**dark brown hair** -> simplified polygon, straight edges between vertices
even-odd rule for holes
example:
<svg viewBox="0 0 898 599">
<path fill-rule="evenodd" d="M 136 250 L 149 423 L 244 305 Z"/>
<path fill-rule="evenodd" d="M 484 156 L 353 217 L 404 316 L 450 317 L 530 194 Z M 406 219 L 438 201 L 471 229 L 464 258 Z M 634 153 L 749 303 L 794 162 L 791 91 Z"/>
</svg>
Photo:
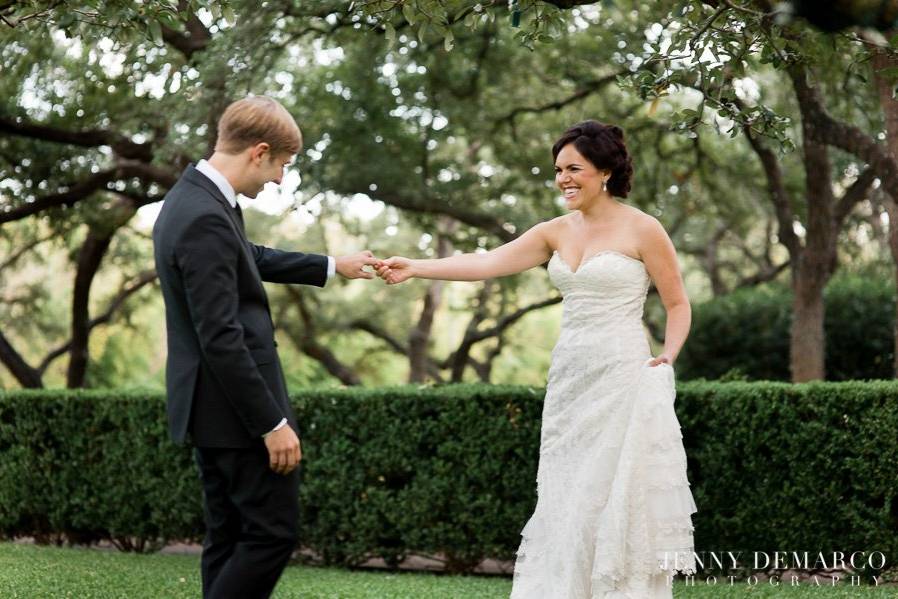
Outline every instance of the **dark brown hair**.
<svg viewBox="0 0 898 599">
<path fill-rule="evenodd" d="M 567 144 L 574 144 L 575 149 L 594 166 L 598 169 L 611 171 L 611 175 L 607 182 L 607 190 L 615 197 L 626 198 L 630 190 L 633 173 L 632 161 L 624 141 L 624 133 L 620 127 L 601 123 L 594 120 L 588 120 L 572 126 L 558 139 L 552 148 L 553 160 L 557 159 L 559 153 Z"/>
</svg>

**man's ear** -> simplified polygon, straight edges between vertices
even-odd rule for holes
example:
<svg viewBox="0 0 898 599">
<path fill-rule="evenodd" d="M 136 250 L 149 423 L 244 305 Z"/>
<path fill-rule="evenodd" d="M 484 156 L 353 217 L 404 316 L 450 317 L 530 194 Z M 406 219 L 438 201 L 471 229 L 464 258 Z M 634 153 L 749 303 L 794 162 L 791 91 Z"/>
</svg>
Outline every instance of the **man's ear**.
<svg viewBox="0 0 898 599">
<path fill-rule="evenodd" d="M 257 165 L 261 164 L 262 160 L 270 153 L 270 145 L 265 142 L 260 142 L 251 147 L 250 154 L 250 158 L 253 163 Z"/>
</svg>

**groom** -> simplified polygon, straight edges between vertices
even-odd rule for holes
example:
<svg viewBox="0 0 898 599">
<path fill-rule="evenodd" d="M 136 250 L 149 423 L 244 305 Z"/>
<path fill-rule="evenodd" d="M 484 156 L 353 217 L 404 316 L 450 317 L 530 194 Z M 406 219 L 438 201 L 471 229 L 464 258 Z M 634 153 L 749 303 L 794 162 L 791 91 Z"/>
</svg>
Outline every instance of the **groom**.
<svg viewBox="0 0 898 599">
<path fill-rule="evenodd" d="M 301 147 L 301 133 L 291 115 L 275 100 L 259 95 L 232 103 L 220 118 L 214 155 L 188 168 L 167 195 L 153 231 L 155 260 L 166 309 L 168 352 L 166 377 L 168 418 L 171 435 L 176 442 L 192 441 L 203 487 L 206 533 L 201 563 L 204 598 L 264 598 L 270 595 L 298 540 L 298 470 L 301 448 L 277 352 L 269 306 L 262 281 L 323 286 L 335 273 L 350 279 L 374 277 L 362 267 L 378 263 L 369 251 L 339 258 L 270 249 L 247 241 L 237 194 L 253 199 L 269 181 L 280 185 L 283 171 Z"/>
</svg>

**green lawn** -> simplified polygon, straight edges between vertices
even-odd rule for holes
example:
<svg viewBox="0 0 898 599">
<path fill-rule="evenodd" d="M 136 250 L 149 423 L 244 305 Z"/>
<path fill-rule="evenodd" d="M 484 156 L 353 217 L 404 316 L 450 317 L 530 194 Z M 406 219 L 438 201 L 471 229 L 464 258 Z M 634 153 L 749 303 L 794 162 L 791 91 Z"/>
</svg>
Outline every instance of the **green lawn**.
<svg viewBox="0 0 898 599">
<path fill-rule="evenodd" d="M 0 543 L 0 597 L 29 599 L 68 597 L 79 599 L 102 598 L 199 598 L 198 557 L 174 555 L 138 555 L 91 549 L 75 549 Z M 286 571 L 275 594 L 275 599 L 492 599 L 507 598 L 511 588 L 511 581 L 505 578 L 446 576 L 401 573 L 360 572 L 337 569 L 291 566 Z M 898 598 L 898 587 L 856 587 L 816 588 L 805 585 L 799 588 L 773 587 L 762 583 L 753 588 L 739 582 L 734 585 L 705 586 L 698 583 L 692 588 L 678 582 L 673 593 L 677 599 L 728 599 L 734 597 L 765 598 L 769 597 L 806 598 L 846 598 L 861 597 L 872 599 Z"/>
</svg>

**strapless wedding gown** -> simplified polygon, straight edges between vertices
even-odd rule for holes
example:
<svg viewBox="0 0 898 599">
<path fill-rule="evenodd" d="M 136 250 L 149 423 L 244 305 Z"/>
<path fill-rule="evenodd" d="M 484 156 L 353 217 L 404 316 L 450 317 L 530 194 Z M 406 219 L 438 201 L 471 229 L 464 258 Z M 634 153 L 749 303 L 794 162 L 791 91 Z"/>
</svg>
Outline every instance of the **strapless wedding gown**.
<svg viewBox="0 0 898 599">
<path fill-rule="evenodd" d="M 670 365 L 648 366 L 650 349 L 642 323 L 643 309 L 650 281 L 643 262 L 616 251 L 604 251 L 585 258 L 576 272 L 555 252 L 547 268 L 551 279 L 563 294 L 563 314 L 560 336 L 553 350 L 542 417 L 536 509 L 523 530 L 515 566 L 512 599 L 648 599 L 672 597 L 671 578 L 677 571 L 692 573 L 695 569 L 691 515 L 696 509 L 689 486 L 680 427 L 674 411 L 675 390 L 673 369 Z"/>
</svg>

